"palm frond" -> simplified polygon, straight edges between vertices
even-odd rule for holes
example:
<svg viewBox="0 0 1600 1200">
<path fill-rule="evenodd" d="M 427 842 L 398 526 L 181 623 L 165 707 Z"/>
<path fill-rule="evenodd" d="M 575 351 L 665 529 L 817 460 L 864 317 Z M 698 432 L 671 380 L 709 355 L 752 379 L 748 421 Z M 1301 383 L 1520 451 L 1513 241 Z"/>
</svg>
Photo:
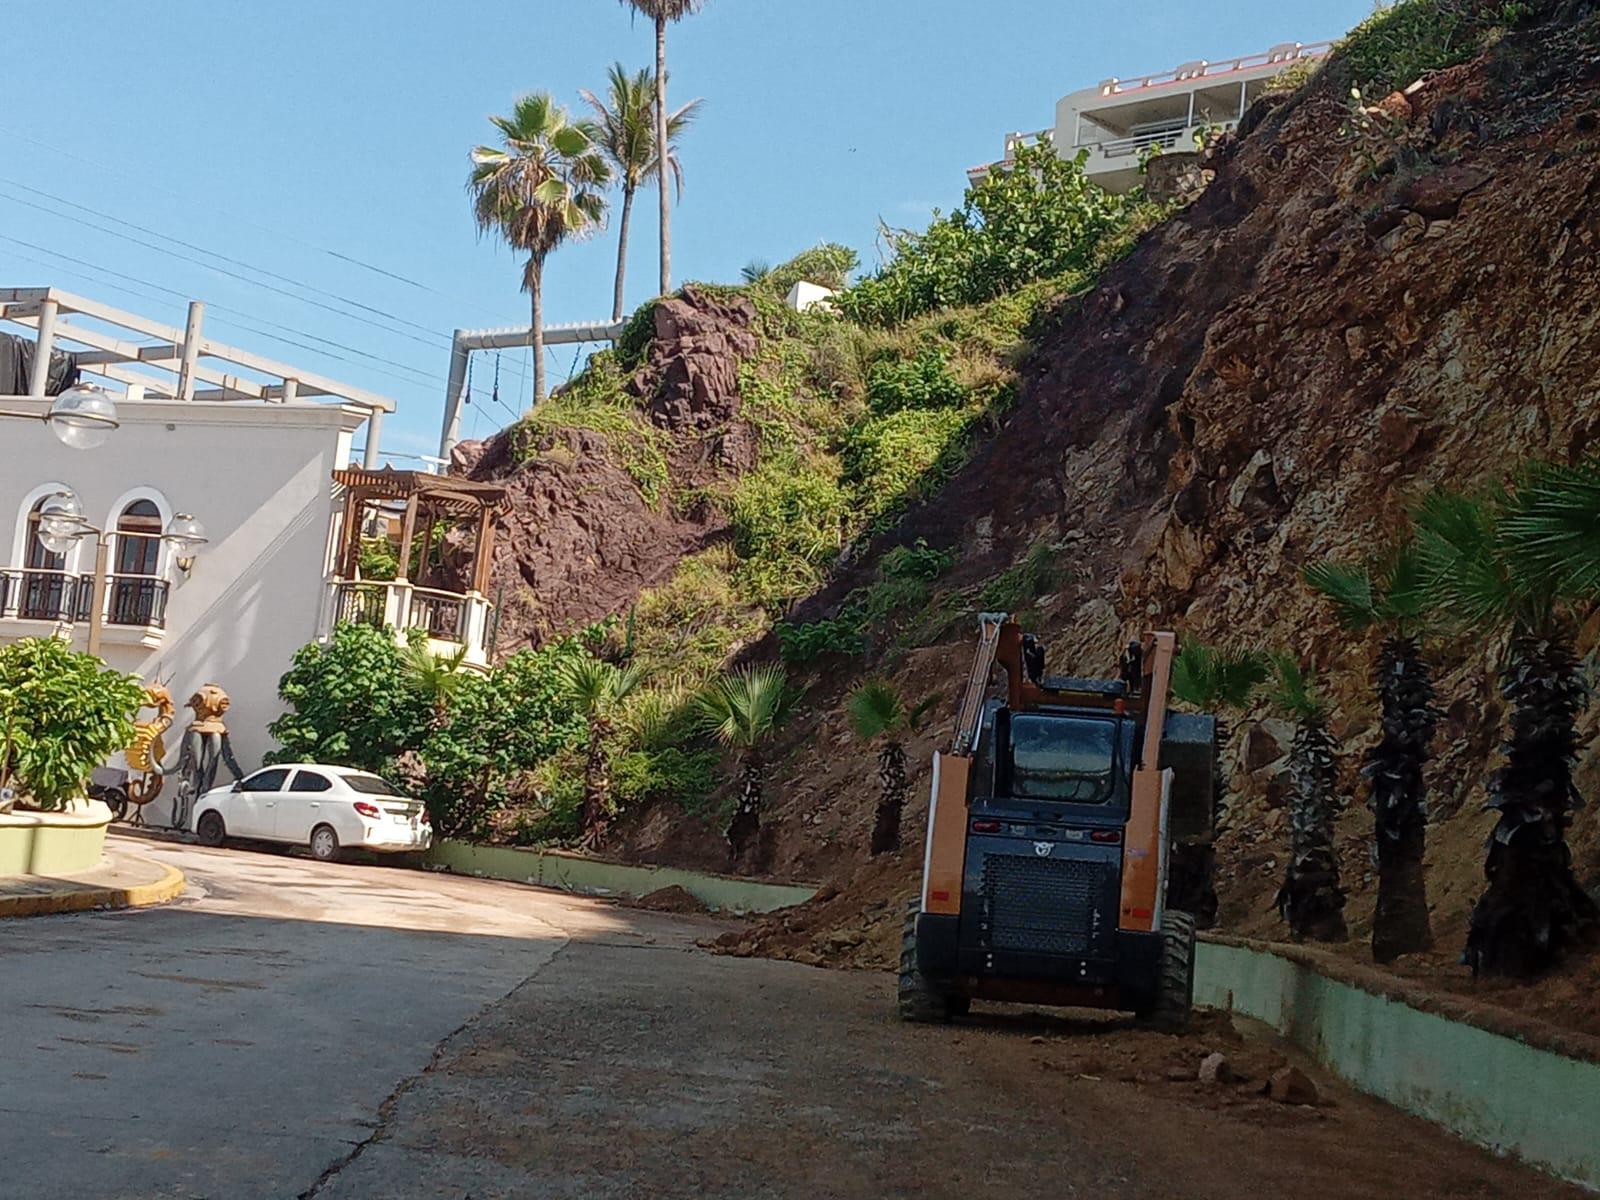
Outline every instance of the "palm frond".
<svg viewBox="0 0 1600 1200">
<path fill-rule="evenodd" d="M 698 11 L 705 0 L 621 0 L 622 5 L 653 21 L 675 22 Z"/>
<path fill-rule="evenodd" d="M 853 731 L 861 738 L 869 740 L 882 736 L 893 736 L 907 724 L 908 714 L 904 703 L 897 689 L 884 679 L 869 679 L 858 686 L 848 697 L 846 709 Z"/>
<path fill-rule="evenodd" d="M 1504 493 L 1476 497 L 1450 491 L 1437 491 L 1425 497 L 1415 511 L 1417 557 L 1422 577 L 1441 608 L 1468 625 L 1481 626 L 1517 620 L 1526 598 L 1511 575 L 1496 526 L 1506 501 Z"/>
<path fill-rule="evenodd" d="M 772 734 L 786 717 L 795 697 L 788 685 L 786 673 L 781 667 L 769 665 L 744 668 L 722 676 L 703 691 L 696 701 L 699 728 L 729 747 L 744 750 L 752 749 Z"/>
<path fill-rule="evenodd" d="M 1324 561 L 1306 566 L 1301 573 L 1307 585 L 1326 596 L 1331 602 L 1339 620 L 1347 629 L 1364 630 L 1381 619 L 1381 603 L 1375 592 L 1372 573 L 1367 566 Z"/>
<path fill-rule="evenodd" d="M 771 275 L 773 268 L 767 260 L 756 259 L 750 261 L 741 268 L 741 276 L 746 283 L 753 284 L 761 282 Z"/>
<path fill-rule="evenodd" d="M 1273 704 L 1299 720 L 1316 720 L 1326 716 L 1326 706 L 1317 693 L 1311 676 L 1294 656 L 1284 652 L 1277 652 L 1269 656 L 1274 682 L 1268 697 Z"/>
<path fill-rule="evenodd" d="M 1170 687 L 1174 696 L 1184 703 L 1203 710 L 1242 707 L 1269 673 L 1267 661 L 1258 651 L 1220 649 L 1192 639 L 1186 639 L 1174 660 Z"/>
<path fill-rule="evenodd" d="M 1571 467 L 1547 463 L 1533 464 L 1518 483 L 1499 529 L 1514 572 L 1535 586 L 1573 597 L 1590 597 L 1600 594 L 1600 459 L 1592 458 Z"/>
</svg>

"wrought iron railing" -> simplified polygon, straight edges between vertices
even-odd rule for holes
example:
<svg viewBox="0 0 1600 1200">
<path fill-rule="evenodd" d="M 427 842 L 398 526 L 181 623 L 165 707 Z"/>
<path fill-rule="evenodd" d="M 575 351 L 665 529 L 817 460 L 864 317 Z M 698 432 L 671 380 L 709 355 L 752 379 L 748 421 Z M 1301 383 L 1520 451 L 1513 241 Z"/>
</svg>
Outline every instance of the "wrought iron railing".
<svg viewBox="0 0 1600 1200">
<path fill-rule="evenodd" d="M 153 576 L 117 574 L 107 580 L 107 607 L 105 619 L 109 625 L 165 629 L 166 609 L 170 586 L 168 580 Z M 91 578 L 79 581 L 80 596 L 86 604 L 92 604 L 93 583 Z"/>
<path fill-rule="evenodd" d="M 429 637 L 439 640 L 458 642 L 466 642 L 466 596 L 420 588 L 415 588 L 411 595 L 409 627 L 424 629 Z"/>
<path fill-rule="evenodd" d="M 34 568 L 0 570 L 0 617 L 31 620 L 72 622 L 75 618 L 79 585 L 77 577 L 64 571 Z"/>
<path fill-rule="evenodd" d="M 363 624 L 381 628 L 385 626 L 388 586 L 383 583 L 342 582 L 336 585 L 335 602 L 335 624 Z"/>
</svg>

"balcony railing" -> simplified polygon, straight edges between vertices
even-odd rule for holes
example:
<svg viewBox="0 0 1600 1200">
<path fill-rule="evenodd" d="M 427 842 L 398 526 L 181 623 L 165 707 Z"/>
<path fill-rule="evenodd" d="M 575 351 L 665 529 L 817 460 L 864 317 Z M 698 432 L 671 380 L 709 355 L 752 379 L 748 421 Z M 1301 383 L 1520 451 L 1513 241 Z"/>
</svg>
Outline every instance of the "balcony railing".
<svg viewBox="0 0 1600 1200">
<path fill-rule="evenodd" d="M 0 570 L 0 618 L 76 624 L 90 621 L 94 592 L 94 576 L 40 568 Z M 164 629 L 170 581 L 154 576 L 116 574 L 107 578 L 105 618 L 106 625 Z"/>
<path fill-rule="evenodd" d="M 1131 79 L 1111 78 L 1100 82 L 1099 89 L 1101 96 L 1111 97 L 1152 88 L 1211 80 L 1240 72 L 1273 66 L 1285 69 L 1297 62 L 1320 58 L 1331 52 L 1332 42 L 1323 41 L 1312 43 L 1284 43 L 1264 52 L 1218 61 L 1197 60 L 1167 71 L 1154 73 Z"/>
<path fill-rule="evenodd" d="M 331 582 L 332 596 L 330 608 L 333 624 L 365 624 L 393 630 L 399 637 L 412 630 L 421 630 L 430 641 L 450 646 L 463 646 L 467 649 L 466 663 L 479 667 L 487 664 L 494 606 L 478 593 L 461 594 L 416 586 L 407 581 L 349 581 L 336 579 Z"/>
<path fill-rule="evenodd" d="M 0 617 L 28 620 L 70 622 L 76 619 L 79 579 L 69 572 L 39 568 L 0 571 Z"/>
</svg>

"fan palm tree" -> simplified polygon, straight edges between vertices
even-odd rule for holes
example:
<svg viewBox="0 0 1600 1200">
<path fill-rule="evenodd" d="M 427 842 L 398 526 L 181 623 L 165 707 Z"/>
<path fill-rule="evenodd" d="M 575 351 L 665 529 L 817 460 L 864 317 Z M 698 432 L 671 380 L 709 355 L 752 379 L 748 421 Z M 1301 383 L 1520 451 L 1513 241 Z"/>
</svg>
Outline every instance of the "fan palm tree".
<svg viewBox="0 0 1600 1200">
<path fill-rule="evenodd" d="M 1490 774 L 1488 807 L 1499 814 L 1484 863 L 1487 885 L 1470 918 L 1465 960 L 1475 973 L 1529 978 L 1556 964 L 1570 951 L 1600 939 L 1600 909 L 1575 878 L 1565 834 L 1578 798 L 1571 776 L 1577 746 L 1576 719 L 1587 699 L 1574 648 L 1574 623 L 1566 601 L 1593 588 L 1600 577 L 1593 540 L 1597 518 L 1594 466 L 1563 468 L 1540 465 L 1526 471 L 1514 490 L 1471 497 L 1442 491 L 1427 498 L 1416 513 L 1423 567 L 1444 608 L 1469 626 L 1510 634 L 1500 677 L 1500 694 L 1512 705 L 1505 763 Z"/>
<path fill-rule="evenodd" d="M 1345 894 L 1340 886 L 1338 859 L 1334 847 L 1334 822 L 1339 805 L 1336 792 L 1336 760 L 1339 745 L 1327 727 L 1327 710 L 1300 664 L 1288 654 L 1271 656 L 1275 682 L 1272 701 L 1297 721 L 1289 755 L 1291 848 L 1285 879 L 1276 901 L 1294 940 L 1342 941 L 1348 935 L 1344 915 Z"/>
<path fill-rule="evenodd" d="M 1170 687 L 1174 699 L 1216 718 L 1213 748 L 1213 803 L 1212 824 L 1214 831 L 1225 816 L 1227 781 L 1221 766 L 1220 752 L 1231 736 L 1220 711 L 1242 708 L 1269 673 L 1268 661 L 1260 652 L 1227 650 L 1186 639 L 1174 660 Z M 1173 844 L 1169 854 L 1168 903 L 1174 908 L 1194 915 L 1199 928 L 1211 928 L 1215 923 L 1219 904 L 1215 886 L 1216 847 L 1212 838 L 1204 842 Z"/>
<path fill-rule="evenodd" d="M 462 646 L 452 653 L 438 653 L 431 650 L 419 635 L 418 640 L 409 643 L 404 651 L 403 668 L 407 683 L 430 707 L 432 724 L 437 729 L 444 725 L 450 704 L 459 691 L 465 677 L 462 670 L 468 648 Z"/>
<path fill-rule="evenodd" d="M 784 670 L 776 666 L 749 667 L 719 677 L 695 700 L 700 730 L 712 735 L 724 746 L 739 753 L 739 802 L 726 830 L 731 862 L 740 860 L 755 841 L 760 829 L 765 767 L 762 748 L 787 718 L 793 699 Z"/>
<path fill-rule="evenodd" d="M 754 284 L 761 283 L 773 275 L 773 268 L 768 261 L 761 259 L 753 259 L 742 267 L 740 271 L 741 277 L 746 284 Z"/>
<path fill-rule="evenodd" d="M 623 314 L 626 265 L 633 202 L 638 189 L 662 168 L 657 154 L 654 115 L 654 90 L 648 70 L 630 73 L 618 62 L 609 70 L 607 94 L 604 99 L 583 88 L 579 93 L 594 111 L 598 131 L 596 142 L 621 186 L 623 200 L 618 226 L 619 234 L 612 320 L 620 320 Z M 671 172 L 675 191 L 681 201 L 684 174 L 675 149 L 679 135 L 696 116 L 702 101 L 696 98 L 668 115 L 666 168 Z"/>
<path fill-rule="evenodd" d="M 847 712 L 853 731 L 865 741 L 879 743 L 878 770 L 880 793 L 868 852 L 873 856 L 899 850 L 901 820 L 907 788 L 904 734 L 919 730 L 927 713 L 941 699 L 936 694 L 909 708 L 892 684 L 880 679 L 866 681 L 854 690 L 847 701 Z"/>
<path fill-rule="evenodd" d="M 546 257 L 563 242 L 590 236 L 599 226 L 607 209 L 603 191 L 611 177 L 604 156 L 595 149 L 596 128 L 589 121 L 573 121 L 567 111 L 544 92 L 534 92 L 517 99 L 511 115 L 489 118 L 501 137 L 499 146 L 481 145 L 471 151 L 472 166 L 467 185 L 479 234 L 497 232 L 515 251 L 528 254 L 522 287 L 530 294 L 535 405 L 543 401 L 547 391 L 543 330 L 542 280 Z"/>
<path fill-rule="evenodd" d="M 693 14 L 702 6 L 703 0 L 620 0 L 623 4 L 653 22 L 655 33 L 656 67 L 654 76 L 655 144 L 670 147 L 666 91 L 666 26 Z M 660 268 L 659 295 L 667 295 L 671 289 L 670 253 L 671 249 L 669 199 L 665 172 L 656 172 L 659 191 Z"/>
<path fill-rule="evenodd" d="M 610 814 L 608 762 L 618 708 L 640 683 L 642 675 L 637 663 L 623 668 L 586 655 L 564 663 L 560 671 L 560 682 L 569 699 L 586 722 L 588 732 L 584 776 L 584 797 L 581 818 L 581 844 L 593 850 L 603 839 Z"/>
<path fill-rule="evenodd" d="M 1378 628 L 1383 634 L 1373 678 L 1381 709 L 1381 740 L 1368 752 L 1362 772 L 1370 784 L 1379 882 L 1372 934 L 1373 959 L 1381 963 L 1432 947 L 1424 867 L 1426 815 L 1424 770 L 1439 714 L 1429 668 L 1422 655 L 1420 632 L 1430 604 L 1430 593 L 1415 544 L 1405 544 L 1381 558 L 1360 564 L 1318 563 L 1304 569 L 1306 583 L 1329 598 L 1342 625 L 1353 633 Z"/>
</svg>

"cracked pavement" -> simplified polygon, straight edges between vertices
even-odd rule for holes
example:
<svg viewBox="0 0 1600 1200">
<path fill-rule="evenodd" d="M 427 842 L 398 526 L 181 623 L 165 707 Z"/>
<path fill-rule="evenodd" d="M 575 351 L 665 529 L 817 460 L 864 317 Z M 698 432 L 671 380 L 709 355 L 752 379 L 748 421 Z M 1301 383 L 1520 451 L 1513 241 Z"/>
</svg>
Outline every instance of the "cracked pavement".
<svg viewBox="0 0 1600 1200">
<path fill-rule="evenodd" d="M 1088 1069 L 1085 1057 L 1138 1042 L 1141 1054 L 1197 1057 L 1208 1034 L 1170 1040 L 1103 1021 L 1004 1009 L 946 1028 L 904 1026 L 894 1018 L 891 977 L 711 955 L 694 944 L 723 927 L 712 920 L 649 913 L 509 884 L 373 866 L 323 865 L 289 855 L 144 842 L 140 850 L 184 867 L 191 894 L 165 909 L 0 921 L 0 998 L 8 1018 L 6 1068 L 0 1075 L 5 1197 L 396 1200 L 691 1197 L 701 1200 L 1023 1197 L 1228 1198 L 1313 1191 L 1324 1197 L 1448 1196 L 1489 1200 L 1578 1194 L 1331 1084 L 1334 1107 L 1302 1110 L 1156 1078 L 1124 1083 Z"/>
</svg>

